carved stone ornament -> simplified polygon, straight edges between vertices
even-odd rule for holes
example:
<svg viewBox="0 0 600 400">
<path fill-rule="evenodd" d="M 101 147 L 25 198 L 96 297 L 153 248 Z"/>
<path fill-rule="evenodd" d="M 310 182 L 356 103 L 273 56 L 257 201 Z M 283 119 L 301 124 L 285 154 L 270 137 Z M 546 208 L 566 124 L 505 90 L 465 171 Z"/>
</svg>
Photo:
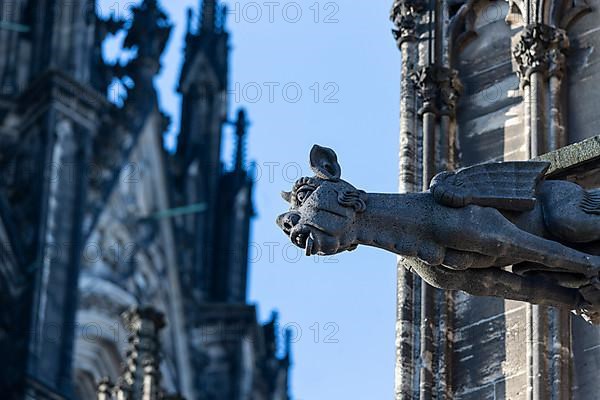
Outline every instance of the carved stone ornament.
<svg viewBox="0 0 600 400">
<path fill-rule="evenodd" d="M 563 76 L 566 63 L 565 53 L 569 46 L 568 36 L 564 30 L 540 23 L 536 23 L 525 27 L 520 37 L 513 50 L 513 55 L 518 67 L 518 73 L 521 79 L 521 83 L 523 87 L 528 85 L 532 73 L 540 72 L 546 75 L 562 77 Z"/>
<path fill-rule="evenodd" d="M 425 2 L 422 0 L 396 0 L 392 7 L 390 18 L 396 27 L 392 32 L 396 40 L 399 48 L 405 41 L 415 41 L 418 22 L 418 20 L 425 9 Z"/>
<path fill-rule="evenodd" d="M 128 340 L 129 344 L 123 368 L 123 373 L 119 378 L 117 384 L 113 384 L 109 379 L 105 378 L 101 380 L 97 387 L 97 400 L 158 400 L 163 399 L 184 400 L 179 395 L 167 396 L 161 388 L 161 374 L 160 370 L 161 356 L 160 331 L 166 326 L 164 314 L 152 307 L 141 307 L 135 306 L 124 312 L 122 317 L 130 333 Z"/>
<path fill-rule="evenodd" d="M 429 112 L 453 115 L 455 111 L 461 92 L 462 94 L 463 87 L 458 77 L 458 71 L 450 68 L 434 64 L 420 69 L 412 75 L 412 79 L 418 90 L 418 95 L 422 98 L 423 106 L 418 113 L 424 113 Z"/>
<path fill-rule="evenodd" d="M 429 191 L 422 193 L 390 194 L 366 193 L 341 179 L 341 168 L 333 150 L 315 145 L 310 154 L 310 165 L 316 176 L 299 178 L 290 192 L 282 193 L 283 198 L 291 204 L 290 210 L 278 217 L 277 223 L 294 244 L 304 249 L 307 255 L 332 255 L 364 245 L 377 247 L 405 257 L 408 266 L 430 284 L 443 289 L 460 290 L 476 295 L 495 296 L 534 303 L 568 308 L 596 322 L 600 322 L 600 255 L 600 189 L 586 190 L 574 183 L 543 179 L 550 163 L 540 161 L 506 162 L 482 164 L 452 172 L 444 172 L 434 178 Z"/>
</svg>

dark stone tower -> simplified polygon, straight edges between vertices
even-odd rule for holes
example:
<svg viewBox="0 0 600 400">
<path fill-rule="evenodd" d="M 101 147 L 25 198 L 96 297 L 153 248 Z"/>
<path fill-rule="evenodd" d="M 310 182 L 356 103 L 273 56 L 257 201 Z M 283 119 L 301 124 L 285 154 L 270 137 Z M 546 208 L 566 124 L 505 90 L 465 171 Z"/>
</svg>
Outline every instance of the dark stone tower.
<svg viewBox="0 0 600 400">
<path fill-rule="evenodd" d="M 3 245 L 7 258 L 0 266 L 1 275 L 11 278 L 2 282 L 4 296 L 1 306 L 0 346 L 11 369 L 0 373 L 0 384 L 11 399 L 25 395 L 43 399 L 50 395 L 69 396 L 71 392 L 73 349 L 78 279 L 83 245 L 97 217 L 146 118 L 157 105 L 152 79 L 159 69 L 158 59 L 164 47 L 170 30 L 151 12 L 157 8 L 156 1 L 147 1 L 137 10 L 128 35 L 129 46 L 138 45 L 140 26 L 151 30 L 144 35 L 144 43 L 153 48 L 147 51 L 141 47 L 136 58 L 126 68 L 127 74 L 136 84 L 129 94 L 130 101 L 120 110 L 109 103 L 93 75 L 98 67 L 103 22 L 95 15 L 95 1 L 32 0 L 1 3 L 2 7 L 15 7 L 0 36 L 2 90 L 0 135 L 3 145 L 1 150 L 2 188 L 0 194 L 3 211 L 2 222 L 7 241 Z"/>
<path fill-rule="evenodd" d="M 251 200 L 252 186 L 244 160 L 244 145 L 247 132 L 247 117 L 245 111 L 240 110 L 236 121 L 232 123 L 236 128 L 237 146 L 233 171 L 226 171 L 221 162 L 221 145 L 224 125 L 228 123 L 228 111 L 227 93 L 229 52 L 228 35 L 224 26 L 225 7 L 217 1 L 203 1 L 196 30 L 192 11 L 188 15 L 187 46 L 178 89 L 182 96 L 182 111 L 181 126 L 176 153 L 173 157 L 173 201 L 179 208 L 202 203 L 204 211 L 183 216 L 176 220 L 178 238 L 189 245 L 180 255 L 182 267 L 196 299 L 202 302 L 228 302 L 245 303 L 246 297 L 247 254 L 250 219 L 254 213 Z"/>
<path fill-rule="evenodd" d="M 203 3 L 199 17 L 196 21 L 192 12 L 188 13 L 185 59 L 179 82 L 179 90 L 183 99 L 181 125 L 177 148 L 171 159 L 172 202 L 177 208 L 195 210 L 176 217 L 173 222 L 177 241 L 183 244 L 178 254 L 184 290 L 192 294 L 186 303 L 186 308 L 191 324 L 190 344 L 197 373 L 194 380 L 196 390 L 215 400 L 225 400 L 252 397 L 265 390 L 264 396 L 287 399 L 287 373 L 289 357 L 278 358 L 276 354 L 276 338 L 253 350 L 261 372 L 252 378 L 244 365 L 248 348 L 247 339 L 256 336 L 256 312 L 254 306 L 247 304 L 248 245 L 250 232 L 250 221 L 254 213 L 252 201 L 253 184 L 245 160 L 245 141 L 247 136 L 248 120 L 245 110 L 239 110 L 235 121 L 230 122 L 227 97 L 229 53 L 227 32 L 224 25 L 226 10 L 218 1 L 207 0 Z M 221 162 L 221 142 L 225 124 L 235 128 L 236 146 L 232 170 L 227 170 Z M 268 338 L 259 335 L 261 344 Z M 254 385 L 245 384 L 254 379 Z"/>
<path fill-rule="evenodd" d="M 10 300 L 19 308 L 19 314 L 12 314 L 14 308 L 2 306 L 3 312 L 11 312 L 7 329 L 16 341 L 7 350 L 9 360 L 14 363 L 17 376 L 5 383 L 32 392 L 49 390 L 69 394 L 79 255 L 82 244 L 84 209 L 80 206 L 86 203 L 89 178 L 83 167 L 90 164 L 92 146 L 99 129 L 101 116 L 108 104 L 104 98 L 89 87 L 91 60 L 94 44 L 94 20 L 86 11 L 94 2 L 29 1 L 16 4 L 13 29 L 3 35 L 2 45 L 12 57 L 5 59 L 2 73 L 4 90 L 2 138 L 11 143 L 12 150 L 3 147 L 4 171 L 4 203 L 7 208 L 5 223 L 12 232 L 16 254 L 22 254 L 21 265 L 16 267 L 23 278 L 21 295 Z M 29 383 L 22 382 L 23 370 L 27 371 Z"/>
<path fill-rule="evenodd" d="M 253 183 L 245 166 L 245 142 L 247 133 L 248 123 L 245 111 L 242 109 L 238 111 L 237 119 L 234 123 L 236 138 L 236 146 L 233 170 L 226 173 L 222 176 L 220 184 L 221 206 L 230 212 L 220 214 L 218 228 L 218 256 L 215 271 L 214 289 L 212 296 L 215 301 L 237 303 L 245 303 L 248 268 L 248 262 L 249 220 L 254 214 L 252 198 Z"/>
<path fill-rule="evenodd" d="M 181 206 L 200 203 L 206 206 L 206 212 L 185 216 L 181 221 L 180 239 L 189 244 L 189 250 L 182 254 L 182 263 L 194 288 L 194 292 L 198 299 L 210 300 L 213 295 L 210 289 L 215 278 L 215 254 L 217 238 L 211 230 L 215 225 L 219 208 L 218 189 L 222 173 L 221 158 L 221 141 L 223 125 L 227 119 L 228 36 L 224 28 L 222 18 L 217 18 L 217 13 L 224 12 L 216 1 L 204 1 L 202 7 L 200 17 L 196 25 L 191 9 L 188 13 L 188 30 L 186 38 L 185 58 L 181 73 L 178 89 L 182 96 L 182 109 L 181 124 L 176 153 L 174 157 L 174 204 Z"/>
<path fill-rule="evenodd" d="M 172 30 L 169 19 L 156 0 L 144 0 L 133 6 L 130 21 L 96 16 L 96 0 L 0 0 L 0 203 L 0 349 L 5 367 L 0 368 L 0 398 L 10 400 L 95 398 L 101 381 L 100 395 L 107 398 L 122 372 L 121 363 L 130 364 L 125 376 L 135 394 L 142 390 L 154 399 L 162 393 L 180 393 L 188 399 L 226 400 L 254 398 L 288 400 L 289 351 L 280 357 L 275 322 L 262 326 L 257 317 L 255 306 L 247 303 L 248 247 L 253 187 L 244 158 L 248 123 L 244 110 L 231 123 L 227 106 L 228 34 L 224 28 L 225 9 L 216 1 L 205 1 L 197 19 L 190 10 L 185 55 L 179 87 L 183 105 L 178 147 L 171 154 L 164 149 L 163 136 L 169 119 L 161 112 L 153 82 L 160 69 L 160 60 Z M 162 342 L 161 354 L 144 363 L 143 348 L 149 342 L 140 330 L 140 344 L 124 358 L 122 311 L 132 308 L 165 314 L 165 325 L 158 323 L 151 339 Z M 124 32 L 123 50 L 137 50 L 129 62 L 112 64 L 103 59 L 102 46 L 108 34 Z M 221 162 L 221 139 L 225 125 L 235 125 L 237 141 L 233 168 L 225 168 Z M 118 106 L 108 101 L 108 88 L 115 82 L 127 92 Z M 144 311 L 137 320 L 143 332 L 147 315 Z"/>
</svg>

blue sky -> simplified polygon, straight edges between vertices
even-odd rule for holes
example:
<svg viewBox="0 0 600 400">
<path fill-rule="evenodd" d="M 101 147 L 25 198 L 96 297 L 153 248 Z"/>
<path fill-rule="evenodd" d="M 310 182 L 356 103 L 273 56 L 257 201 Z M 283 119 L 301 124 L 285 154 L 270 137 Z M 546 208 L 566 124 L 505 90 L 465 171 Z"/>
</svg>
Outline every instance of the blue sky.
<svg viewBox="0 0 600 400">
<path fill-rule="evenodd" d="M 296 334 L 293 345 L 292 394 L 298 400 L 343 399 L 353 400 L 390 398 L 393 394 L 395 299 L 395 257 L 382 251 L 363 247 L 354 252 L 327 258 L 301 256 L 300 250 L 289 246 L 287 239 L 274 224 L 275 217 L 288 208 L 278 193 L 290 189 L 296 177 L 311 174 L 307 164 L 310 147 L 316 143 L 335 149 L 342 167 L 342 177 L 361 189 L 377 192 L 397 191 L 398 118 L 400 61 L 387 20 L 392 0 L 282 1 L 226 1 L 230 8 L 227 25 L 231 35 L 230 115 L 241 105 L 247 109 L 251 123 L 247 157 L 257 163 L 255 202 L 258 215 L 252 227 L 250 300 L 259 304 L 260 318 L 266 320 L 273 309 L 280 311 L 280 327 L 291 327 Z M 179 124 L 179 98 L 175 90 L 182 59 L 186 7 L 198 9 L 200 0 L 162 1 L 176 27 L 163 60 L 163 69 L 158 81 L 161 106 L 173 117 L 172 134 L 176 134 Z M 123 10 L 127 3 L 102 0 L 102 12 L 107 16 L 112 8 Z M 230 132 L 225 135 L 224 159 L 231 156 Z"/>
</svg>

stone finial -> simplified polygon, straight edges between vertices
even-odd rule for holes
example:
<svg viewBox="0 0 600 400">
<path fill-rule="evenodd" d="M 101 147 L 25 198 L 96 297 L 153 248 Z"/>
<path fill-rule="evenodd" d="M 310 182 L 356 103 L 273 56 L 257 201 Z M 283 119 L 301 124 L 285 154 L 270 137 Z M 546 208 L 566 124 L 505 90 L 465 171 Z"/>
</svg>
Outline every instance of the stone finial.
<svg viewBox="0 0 600 400">
<path fill-rule="evenodd" d="M 109 378 L 105 378 L 100 381 L 100 382 L 97 387 L 97 400 L 112 400 L 113 398 L 114 390 L 114 386 L 111 382 Z"/>
<path fill-rule="evenodd" d="M 144 328 L 148 329 L 152 329 L 157 332 L 163 329 L 166 325 L 164 314 L 152 307 L 136 307 L 124 312 L 122 315 L 123 320 L 128 324 L 128 327 L 133 334 L 139 334 Z"/>
<path fill-rule="evenodd" d="M 159 400 L 163 399 L 184 400 L 180 395 L 166 396 L 161 387 L 160 360 L 160 331 L 166 326 L 164 314 L 151 307 L 134 307 L 122 314 L 125 325 L 130 333 L 127 354 L 123 367 L 123 372 L 117 385 L 113 385 L 108 379 L 102 380 L 98 386 L 98 400 Z"/>
<path fill-rule="evenodd" d="M 513 50 L 513 56 L 517 65 L 517 72 L 521 80 L 521 87 L 529 86 L 531 74 L 540 72 L 546 76 L 557 76 L 562 79 L 566 65 L 566 58 L 565 53 L 569 46 L 569 40 L 565 30 L 539 23 L 528 25 L 524 28 Z"/>
<path fill-rule="evenodd" d="M 236 133 L 236 148 L 234 157 L 235 165 L 235 171 L 242 171 L 245 162 L 246 144 L 246 137 L 249 124 L 247 116 L 245 109 L 242 108 L 238 111 L 237 118 L 235 122 Z"/>
<path fill-rule="evenodd" d="M 160 59 L 166 47 L 172 29 L 172 25 L 167 15 L 162 9 L 156 0 L 144 0 L 142 3 L 132 8 L 133 16 L 130 27 L 127 32 L 123 44 L 123 49 L 137 49 L 136 56 L 123 67 L 115 66 L 117 76 L 129 76 L 135 84 L 128 98 L 132 97 L 139 101 L 146 100 L 155 96 L 152 80 L 161 68 Z"/>
<path fill-rule="evenodd" d="M 130 333 L 129 344 L 122 374 L 117 389 L 118 400 L 153 400 L 159 397 L 151 397 L 160 392 L 160 331 L 166 326 L 164 314 L 151 307 L 135 307 L 123 313 L 122 317 Z"/>
<path fill-rule="evenodd" d="M 143 371 L 142 396 L 142 400 L 159 400 L 161 395 L 160 382 L 160 373 L 159 366 L 157 362 L 158 361 L 155 357 L 154 359 L 148 359 L 144 360 Z"/>
<path fill-rule="evenodd" d="M 203 0 L 202 3 L 200 26 L 201 31 L 205 33 L 212 33 L 215 31 L 218 5 L 216 0 Z"/>
</svg>

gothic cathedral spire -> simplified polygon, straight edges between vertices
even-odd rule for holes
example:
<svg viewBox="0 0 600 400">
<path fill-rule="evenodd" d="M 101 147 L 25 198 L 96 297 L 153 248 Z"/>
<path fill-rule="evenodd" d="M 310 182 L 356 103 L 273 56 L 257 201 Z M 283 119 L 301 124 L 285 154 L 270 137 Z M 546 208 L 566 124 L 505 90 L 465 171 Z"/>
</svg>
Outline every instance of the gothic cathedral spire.
<svg viewBox="0 0 600 400">
<path fill-rule="evenodd" d="M 215 32 L 216 26 L 216 13 L 218 9 L 218 0 L 202 0 L 201 12 L 200 29 L 203 33 Z"/>
<path fill-rule="evenodd" d="M 236 131 L 236 144 L 235 161 L 235 165 L 234 170 L 239 172 L 244 170 L 245 156 L 246 139 L 247 129 L 249 125 L 245 109 L 242 108 L 238 110 L 237 119 L 235 123 Z"/>
</svg>

